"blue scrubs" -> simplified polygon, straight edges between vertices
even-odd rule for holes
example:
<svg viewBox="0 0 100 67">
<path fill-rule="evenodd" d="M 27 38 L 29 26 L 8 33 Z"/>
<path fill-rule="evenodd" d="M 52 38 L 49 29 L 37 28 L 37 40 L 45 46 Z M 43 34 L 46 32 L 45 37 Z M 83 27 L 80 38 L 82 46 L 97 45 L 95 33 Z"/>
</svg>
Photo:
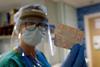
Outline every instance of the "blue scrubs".
<svg viewBox="0 0 100 67">
<path fill-rule="evenodd" d="M 84 47 L 79 44 L 74 45 L 71 49 L 71 51 L 69 55 L 64 62 L 61 67 L 87 67 L 86 61 L 85 60 L 84 51 Z"/>
</svg>

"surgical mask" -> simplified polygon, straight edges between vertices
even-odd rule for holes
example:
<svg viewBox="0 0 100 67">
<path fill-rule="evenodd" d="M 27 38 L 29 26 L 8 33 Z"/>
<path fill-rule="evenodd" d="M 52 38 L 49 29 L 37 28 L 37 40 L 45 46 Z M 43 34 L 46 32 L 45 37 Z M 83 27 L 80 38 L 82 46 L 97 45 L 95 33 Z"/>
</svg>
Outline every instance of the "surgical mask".
<svg viewBox="0 0 100 67">
<path fill-rule="evenodd" d="M 42 34 L 40 30 L 36 28 L 36 29 L 25 30 L 22 34 L 22 38 L 25 43 L 31 46 L 35 46 L 39 44 L 40 43 L 42 38 Z"/>
</svg>

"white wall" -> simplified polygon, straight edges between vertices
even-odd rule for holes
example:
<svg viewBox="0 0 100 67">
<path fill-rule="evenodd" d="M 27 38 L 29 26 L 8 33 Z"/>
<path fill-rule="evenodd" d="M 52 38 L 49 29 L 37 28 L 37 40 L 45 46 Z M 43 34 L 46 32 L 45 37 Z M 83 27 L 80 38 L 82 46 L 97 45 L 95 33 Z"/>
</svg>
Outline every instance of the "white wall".
<svg viewBox="0 0 100 67">
<path fill-rule="evenodd" d="M 50 23 L 55 24 L 58 22 L 57 15 L 57 3 L 55 2 L 50 1 L 47 3 L 46 4 L 48 11 L 48 18 Z"/>
<path fill-rule="evenodd" d="M 66 24 L 75 28 L 77 28 L 77 20 L 76 9 L 68 5 L 65 5 L 65 22 Z"/>
<path fill-rule="evenodd" d="M 72 27 L 77 28 L 77 20 L 76 9 L 72 7 L 71 6 L 66 4 L 62 2 L 61 2 L 57 4 L 58 6 L 57 5 L 58 13 L 58 22 L 61 23 L 66 24 Z"/>
</svg>

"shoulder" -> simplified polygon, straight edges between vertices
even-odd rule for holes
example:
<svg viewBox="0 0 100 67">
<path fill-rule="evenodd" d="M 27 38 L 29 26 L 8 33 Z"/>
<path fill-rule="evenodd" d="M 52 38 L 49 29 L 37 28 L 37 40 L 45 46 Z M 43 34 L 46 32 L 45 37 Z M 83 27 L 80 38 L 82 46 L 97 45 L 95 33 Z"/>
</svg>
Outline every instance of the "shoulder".
<svg viewBox="0 0 100 67">
<path fill-rule="evenodd" d="M 10 51 L 6 53 L 2 55 L 1 54 L 0 61 L 0 67 L 5 67 L 7 64 L 7 66 L 13 64 L 17 64 L 12 61 L 14 60 L 11 60 L 12 57 L 16 55 L 17 54 L 13 51 Z"/>
</svg>

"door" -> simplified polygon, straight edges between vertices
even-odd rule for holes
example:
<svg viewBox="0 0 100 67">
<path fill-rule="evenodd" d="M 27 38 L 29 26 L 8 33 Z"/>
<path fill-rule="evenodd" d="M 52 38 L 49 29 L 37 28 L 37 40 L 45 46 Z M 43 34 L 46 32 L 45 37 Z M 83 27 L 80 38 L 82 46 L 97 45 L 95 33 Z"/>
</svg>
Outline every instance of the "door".
<svg viewBox="0 0 100 67">
<path fill-rule="evenodd" d="M 86 19 L 85 24 L 85 28 L 86 38 L 87 52 L 88 58 L 89 60 L 88 65 L 89 63 L 89 67 L 100 67 L 100 14 L 96 14 L 92 15 L 85 17 L 85 21 Z"/>
</svg>

